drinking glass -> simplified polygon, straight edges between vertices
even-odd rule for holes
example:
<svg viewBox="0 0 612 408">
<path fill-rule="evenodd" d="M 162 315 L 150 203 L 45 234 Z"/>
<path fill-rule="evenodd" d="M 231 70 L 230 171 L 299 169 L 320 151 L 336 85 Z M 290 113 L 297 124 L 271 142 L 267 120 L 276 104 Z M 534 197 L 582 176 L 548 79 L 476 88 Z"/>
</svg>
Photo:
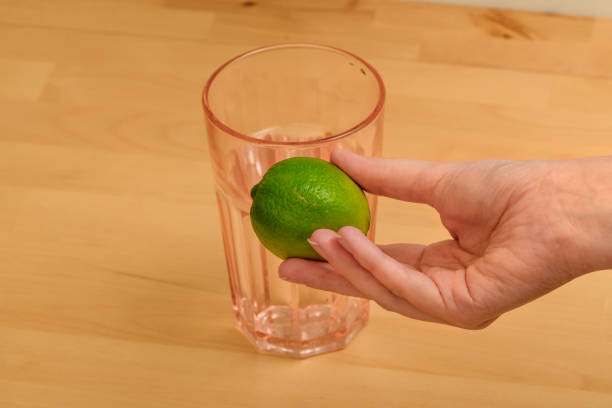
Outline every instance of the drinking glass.
<svg viewBox="0 0 612 408">
<path fill-rule="evenodd" d="M 251 203 L 250 190 L 262 177 L 268 168 L 278 161 L 295 156 L 314 157 L 328 160 L 333 149 L 347 149 L 363 155 L 380 156 L 382 139 L 382 123 L 385 89 L 380 75 L 363 59 L 346 51 L 328 46 L 299 43 L 267 46 L 247 52 L 228 61 L 214 72 L 205 86 L 203 96 L 210 155 L 214 176 L 226 260 L 236 325 L 260 351 L 297 357 L 306 357 L 343 348 L 367 322 L 369 305 L 367 300 L 317 290 L 280 280 L 277 271 L 281 260 L 262 247 L 252 228 L 249 213 Z M 369 238 L 374 240 L 376 213 L 376 197 L 367 195 L 372 216 Z"/>
</svg>

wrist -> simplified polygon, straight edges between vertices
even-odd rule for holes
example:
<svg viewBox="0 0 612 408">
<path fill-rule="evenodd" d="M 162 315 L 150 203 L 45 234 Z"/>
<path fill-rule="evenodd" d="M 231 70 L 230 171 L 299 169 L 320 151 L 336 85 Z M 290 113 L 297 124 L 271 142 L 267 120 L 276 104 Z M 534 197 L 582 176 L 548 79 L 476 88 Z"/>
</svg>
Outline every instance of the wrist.
<svg viewBox="0 0 612 408">
<path fill-rule="evenodd" d="M 555 196 L 563 210 L 567 240 L 567 251 L 565 255 L 574 274 L 578 275 L 597 270 L 612 269 L 612 156 L 596 158 L 580 159 L 564 161 L 554 176 L 556 192 Z"/>
</svg>

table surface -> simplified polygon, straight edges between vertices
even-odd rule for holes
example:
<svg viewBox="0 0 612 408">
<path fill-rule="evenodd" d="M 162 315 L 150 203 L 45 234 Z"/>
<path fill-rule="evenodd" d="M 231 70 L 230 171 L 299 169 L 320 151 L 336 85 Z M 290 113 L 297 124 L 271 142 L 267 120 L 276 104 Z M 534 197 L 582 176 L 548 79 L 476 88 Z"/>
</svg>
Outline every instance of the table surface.
<svg viewBox="0 0 612 408">
<path fill-rule="evenodd" d="M 471 331 L 408 320 L 372 305 L 370 324 L 345 350 L 301 361 L 258 354 L 234 327 L 200 100 L 201 87 L 214 68 L 237 53 L 266 44 L 287 41 L 315 41 L 346 48 L 368 59 L 381 73 L 387 85 L 384 155 L 437 160 L 563 158 L 608 154 L 612 151 L 612 21 L 405 2 L 333 1 L 59 0 L 54 2 L 26 0 L 0 3 L 0 319 L 0 407 L 256 407 L 260 406 L 447 407 L 612 407 L 612 276 L 609 271 L 589 274 L 536 301 L 506 315 L 484 331 Z M 379 207 L 378 242 L 430 242 L 448 237 L 435 212 L 427 207 L 382 199 Z"/>
</svg>

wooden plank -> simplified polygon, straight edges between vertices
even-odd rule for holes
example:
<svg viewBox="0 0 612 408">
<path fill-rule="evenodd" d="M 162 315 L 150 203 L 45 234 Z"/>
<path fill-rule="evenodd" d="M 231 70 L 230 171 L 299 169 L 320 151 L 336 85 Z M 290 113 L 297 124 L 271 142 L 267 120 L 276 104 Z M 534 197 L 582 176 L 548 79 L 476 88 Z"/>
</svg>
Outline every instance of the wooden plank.
<svg viewBox="0 0 612 408">
<path fill-rule="evenodd" d="M 32 101 L 37 100 L 41 94 L 48 78 L 54 67 L 54 63 L 43 61 L 30 61 L 18 59 L 2 58 L 0 61 L 0 97 L 7 97 Z"/>
<path fill-rule="evenodd" d="M 612 401 L 610 394 L 543 386 L 527 385 L 510 381 L 498 382 L 463 377 L 438 375 L 395 368 L 358 365 L 336 360 L 330 356 L 322 357 L 317 365 L 282 359 L 267 359 L 263 356 L 252 356 L 244 369 L 236 369 L 245 357 L 245 353 L 229 351 L 223 352 L 209 349 L 159 346 L 81 336 L 35 332 L 24 330 L 12 330 L 5 333 L 11 346 L 21 345 L 21 352 L 14 357 L 13 366 L 22 366 L 16 384 L 28 384 L 14 388 L 21 398 L 27 398 L 25 390 L 35 390 L 49 402 L 57 402 L 65 393 L 72 403 L 80 403 L 79 394 L 89 394 L 94 401 L 115 401 L 134 406 L 161 406 L 170 402 L 179 407 L 188 407 L 214 400 L 218 407 L 249 406 L 265 402 L 271 404 L 303 404 L 303 400 L 327 402 L 334 405 L 353 402 L 356 394 L 360 395 L 360 405 L 365 406 L 382 402 L 391 407 L 402 407 L 405 403 L 417 404 L 427 395 L 429 405 L 440 406 L 447 404 L 462 407 L 477 405 L 493 405 L 501 407 L 521 406 L 536 407 L 543 403 L 556 407 L 586 403 L 594 407 L 604 407 Z M 345 380 L 341 394 L 333 384 L 339 368 Z M 299 382 L 304 386 L 278 392 L 278 384 Z M 35 347 L 43 340 L 52 342 L 56 347 L 45 351 Z M 36 356 L 43 364 L 25 366 L 28 356 Z M 73 384 L 78 384 L 77 391 L 57 392 Z M 248 384 L 248 388 L 243 386 L 240 393 L 232 392 L 237 384 Z M 174 380 L 168 383 L 166 375 L 171 373 Z M 121 369 L 126 364 L 132 368 L 128 371 Z M 61 365 L 63 375 L 57 370 Z M 197 388 L 199 393 L 189 392 Z M 442 389 L 446 392 L 433 392 Z"/>
<path fill-rule="evenodd" d="M 29 0 L 21 2 L 0 4 L 0 22 L 20 26 L 46 27 L 67 30 L 96 31 L 106 32 L 109 36 L 120 34 L 163 36 L 167 38 L 199 38 L 208 31 L 213 21 L 212 13 L 163 8 L 149 2 L 141 2 L 91 1 L 85 3 L 73 0 L 63 0 L 51 3 L 34 0 Z"/>
</svg>

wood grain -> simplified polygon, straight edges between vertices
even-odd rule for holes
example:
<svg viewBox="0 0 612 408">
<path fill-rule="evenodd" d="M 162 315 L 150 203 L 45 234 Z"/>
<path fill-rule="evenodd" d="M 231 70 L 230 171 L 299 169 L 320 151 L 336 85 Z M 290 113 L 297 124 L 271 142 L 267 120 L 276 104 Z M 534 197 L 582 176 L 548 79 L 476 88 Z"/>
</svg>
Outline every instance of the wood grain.
<svg viewBox="0 0 612 408">
<path fill-rule="evenodd" d="M 257 407 L 261 406 L 510 407 L 612 407 L 612 277 L 608 271 L 591 274 L 507 315 L 484 331 L 473 332 L 412 321 L 374 307 L 369 325 L 346 350 L 302 361 L 259 355 L 234 329 L 199 95 L 206 78 L 225 60 L 252 47 L 283 41 L 317 41 L 346 48 L 368 59 L 383 74 L 388 90 L 384 155 L 438 160 L 562 158 L 612 154 L 612 22 L 607 20 L 404 2 L 374 1 L 328 1 L 64 0 L 52 1 L 0 2 L 0 366 L 0 407 Z M 402 241 L 427 242 L 447 238 L 436 213 L 426 207 L 383 199 L 379 205 L 378 240 L 382 243 Z"/>
</svg>

